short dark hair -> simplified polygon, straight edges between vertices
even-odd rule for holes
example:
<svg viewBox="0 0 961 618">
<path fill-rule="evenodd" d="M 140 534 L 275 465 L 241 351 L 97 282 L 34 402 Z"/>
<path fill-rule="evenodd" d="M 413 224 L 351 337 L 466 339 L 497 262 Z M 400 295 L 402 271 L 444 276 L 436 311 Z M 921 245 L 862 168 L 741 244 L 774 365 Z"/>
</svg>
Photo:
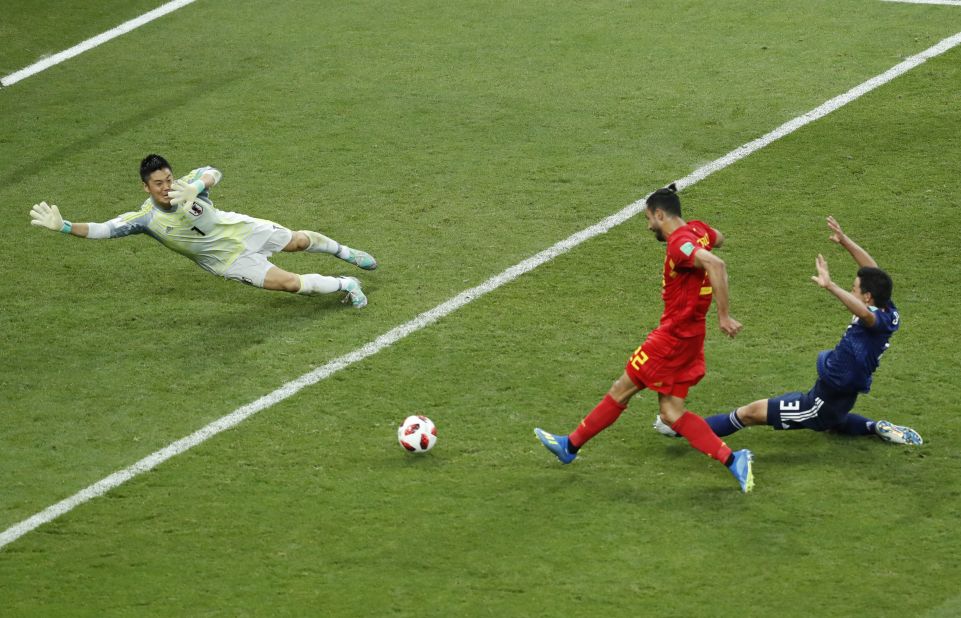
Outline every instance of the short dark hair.
<svg viewBox="0 0 961 618">
<path fill-rule="evenodd" d="M 672 182 L 668 187 L 659 189 L 654 192 L 647 198 L 646 203 L 647 208 L 652 211 L 659 209 L 672 216 L 681 217 L 681 207 L 680 200 L 677 194 L 677 186 Z"/>
<path fill-rule="evenodd" d="M 866 292 L 872 295 L 875 306 L 882 308 L 887 307 L 890 301 L 893 288 L 893 282 L 890 276 L 882 269 L 875 267 L 861 267 L 856 274 L 860 280 L 860 288 L 862 292 Z"/>
<path fill-rule="evenodd" d="M 151 174 L 156 171 L 164 169 L 172 169 L 170 165 L 165 158 L 157 154 L 149 154 L 140 162 L 140 176 L 143 182 L 146 183 Z"/>
</svg>

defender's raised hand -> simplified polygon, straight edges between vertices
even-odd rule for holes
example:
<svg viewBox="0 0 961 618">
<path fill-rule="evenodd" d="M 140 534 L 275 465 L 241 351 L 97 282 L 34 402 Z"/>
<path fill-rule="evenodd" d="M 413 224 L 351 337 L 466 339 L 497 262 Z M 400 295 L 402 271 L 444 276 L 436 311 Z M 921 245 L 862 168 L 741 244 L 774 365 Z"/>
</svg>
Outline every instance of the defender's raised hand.
<svg viewBox="0 0 961 618">
<path fill-rule="evenodd" d="M 816 263 L 817 275 L 811 277 L 811 279 L 821 287 L 826 288 L 833 283 L 831 278 L 826 260 L 822 254 L 817 254 Z"/>
<path fill-rule="evenodd" d="M 838 223 L 833 216 L 827 216 L 827 222 L 830 229 L 831 229 L 832 233 L 829 239 L 834 242 L 840 244 L 842 243 L 846 236 L 842 230 L 841 226 Z"/>
</svg>

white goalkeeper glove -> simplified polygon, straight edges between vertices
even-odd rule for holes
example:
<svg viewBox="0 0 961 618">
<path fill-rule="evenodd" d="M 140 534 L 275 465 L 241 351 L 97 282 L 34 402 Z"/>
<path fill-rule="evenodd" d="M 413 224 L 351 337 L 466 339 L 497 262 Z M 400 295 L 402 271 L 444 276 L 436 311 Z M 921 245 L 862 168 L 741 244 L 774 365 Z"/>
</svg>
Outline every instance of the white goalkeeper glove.
<svg viewBox="0 0 961 618">
<path fill-rule="evenodd" d="M 72 226 L 70 222 L 63 219 L 56 205 L 48 205 L 44 200 L 38 204 L 34 205 L 31 210 L 31 225 L 44 227 L 52 230 L 66 233 L 70 233 Z"/>
<path fill-rule="evenodd" d="M 174 181 L 172 189 L 167 192 L 172 205 L 182 205 L 187 208 L 193 204 L 199 194 L 204 191 L 206 187 L 202 179 L 198 179 L 190 183 L 185 183 L 179 180 Z"/>
</svg>

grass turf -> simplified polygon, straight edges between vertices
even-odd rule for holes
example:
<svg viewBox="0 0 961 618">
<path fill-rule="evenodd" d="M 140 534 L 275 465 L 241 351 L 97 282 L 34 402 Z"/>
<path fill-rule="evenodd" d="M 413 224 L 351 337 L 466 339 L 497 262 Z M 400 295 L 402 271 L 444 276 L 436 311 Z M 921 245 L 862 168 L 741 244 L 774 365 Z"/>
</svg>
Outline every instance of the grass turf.
<svg viewBox="0 0 961 618">
<path fill-rule="evenodd" d="M 14 614 L 436 614 L 546 615 L 555 602 L 592 614 L 896 614 L 906 602 L 937 614 L 958 606 L 950 507 L 958 499 L 957 422 L 942 402 L 957 385 L 947 280 L 956 179 L 958 50 L 684 192 L 688 216 L 707 219 L 727 234 L 735 314 L 748 328 L 735 342 L 712 334 L 708 344 L 709 377 L 691 394 L 691 409 L 706 413 L 811 384 L 815 351 L 834 344 L 846 321 L 844 310 L 808 281 L 816 251 L 825 251 L 838 281 L 853 277 L 853 266 L 827 242 L 823 216 L 832 212 L 892 273 L 905 323 L 859 411 L 915 425 L 928 441 L 920 451 L 810 434 L 751 430 L 728 440 L 758 452 L 758 492 L 741 497 L 724 471 L 678 442 L 665 442 L 647 428 L 655 406 L 648 395 L 568 469 L 555 465 L 530 434 L 533 426 L 571 428 L 604 392 L 628 353 L 659 315 L 659 263 L 663 250 L 635 220 L 438 323 L 17 542 L 0 552 L 0 591 Z M 42 197 L 60 203 L 67 218 L 103 220 L 140 202 L 133 166 L 146 150 L 160 150 L 182 167 L 211 162 L 227 172 L 214 197 L 223 207 L 323 231 L 377 254 L 384 269 L 366 276 L 372 304 L 363 313 L 340 309 L 334 300 L 278 297 L 218 281 L 144 238 L 93 244 L 12 225 L 0 233 L 7 263 L 0 327 L 17 358 L 1 372 L 0 465 L 11 482 L 1 489 L 0 518 L 7 526 L 527 256 L 960 28 L 961 13 L 872 3 L 808 3 L 787 13 L 781 4 L 727 3 L 643 4 L 608 3 L 563 7 L 430 3 L 265 11 L 267 5 L 200 3 L 0 94 L 6 127 L 0 158 L 0 204 L 12 222 Z M 437 421 L 442 440 L 433 454 L 414 460 L 393 443 L 394 423 L 418 409 Z M 196 19 L 232 25 L 189 38 L 151 71 L 137 71 L 144 55 Z M 281 256 L 283 267 L 347 272 L 339 263 L 306 256 Z"/>
</svg>

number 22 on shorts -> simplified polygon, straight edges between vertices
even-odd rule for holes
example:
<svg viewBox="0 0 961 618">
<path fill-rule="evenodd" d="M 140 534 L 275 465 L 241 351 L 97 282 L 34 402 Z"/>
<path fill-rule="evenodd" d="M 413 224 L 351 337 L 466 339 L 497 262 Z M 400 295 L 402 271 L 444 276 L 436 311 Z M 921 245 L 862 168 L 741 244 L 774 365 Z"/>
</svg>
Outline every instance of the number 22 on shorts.
<svg viewBox="0 0 961 618">
<path fill-rule="evenodd" d="M 639 346 L 632 355 L 630 359 L 630 363 L 632 367 L 636 370 L 640 369 L 641 366 L 646 363 L 649 358 L 647 354 L 643 351 L 642 346 Z"/>
</svg>

